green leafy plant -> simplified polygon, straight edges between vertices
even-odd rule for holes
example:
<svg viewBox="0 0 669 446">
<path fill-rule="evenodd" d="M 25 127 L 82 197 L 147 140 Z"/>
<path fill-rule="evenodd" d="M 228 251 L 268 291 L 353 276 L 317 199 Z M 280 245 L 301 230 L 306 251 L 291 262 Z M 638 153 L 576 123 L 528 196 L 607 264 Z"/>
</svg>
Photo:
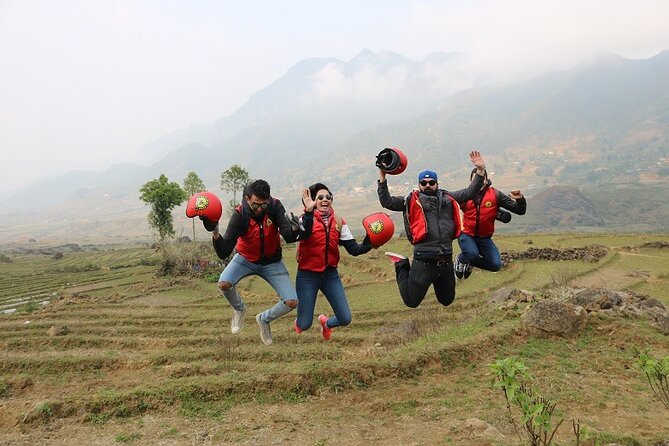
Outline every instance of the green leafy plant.
<svg viewBox="0 0 669 446">
<path fill-rule="evenodd" d="M 130 443 L 141 438 L 143 436 L 139 433 L 132 433 L 130 434 L 120 433 L 115 436 L 115 440 L 118 442 L 123 443 Z"/>
<path fill-rule="evenodd" d="M 164 174 L 161 174 L 159 178 L 150 181 L 144 184 L 140 189 L 140 199 L 146 203 L 151 205 L 151 210 L 148 216 L 150 226 L 157 230 L 160 240 L 163 242 L 166 238 L 174 235 L 172 209 L 180 204 L 188 198 L 185 191 L 176 182 L 170 182 Z"/>
<path fill-rule="evenodd" d="M 637 359 L 635 365 L 641 369 L 645 374 L 648 382 L 654 394 L 665 407 L 669 409 L 669 356 L 659 359 L 652 357 L 648 351 L 637 349 L 636 353 Z"/>
<path fill-rule="evenodd" d="M 190 171 L 186 176 L 183 181 L 183 188 L 188 198 L 198 192 L 206 191 L 206 187 L 198 175 L 194 171 Z M 195 241 L 195 220 L 193 217 L 192 221 L 193 241 Z"/>
<path fill-rule="evenodd" d="M 239 203 L 237 200 L 237 191 L 242 192 L 245 185 L 251 181 L 248 170 L 236 164 L 235 164 L 221 173 L 220 188 L 224 191 L 233 193 L 233 199 L 228 206 L 230 210 L 234 209 Z"/>
<path fill-rule="evenodd" d="M 503 391 L 505 398 L 510 421 L 522 442 L 522 437 L 520 433 L 519 424 L 523 425 L 531 446 L 546 446 L 550 445 L 556 432 L 563 421 L 562 417 L 556 422 L 555 413 L 556 403 L 542 396 L 530 386 L 532 378 L 524 364 L 512 357 L 497 361 L 489 366 L 494 375 L 493 385 Z M 512 407 L 516 407 L 519 412 L 519 416 L 514 416 Z"/>
</svg>

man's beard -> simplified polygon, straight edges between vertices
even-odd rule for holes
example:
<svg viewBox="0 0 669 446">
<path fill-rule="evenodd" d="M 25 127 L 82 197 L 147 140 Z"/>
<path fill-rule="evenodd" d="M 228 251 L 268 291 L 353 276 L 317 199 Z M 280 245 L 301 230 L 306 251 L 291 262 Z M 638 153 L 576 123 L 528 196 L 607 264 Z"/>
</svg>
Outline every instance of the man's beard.
<svg viewBox="0 0 669 446">
<path fill-rule="evenodd" d="M 427 188 L 421 192 L 424 194 L 430 196 L 436 196 L 437 194 L 437 190 L 432 190 L 431 188 Z"/>
</svg>

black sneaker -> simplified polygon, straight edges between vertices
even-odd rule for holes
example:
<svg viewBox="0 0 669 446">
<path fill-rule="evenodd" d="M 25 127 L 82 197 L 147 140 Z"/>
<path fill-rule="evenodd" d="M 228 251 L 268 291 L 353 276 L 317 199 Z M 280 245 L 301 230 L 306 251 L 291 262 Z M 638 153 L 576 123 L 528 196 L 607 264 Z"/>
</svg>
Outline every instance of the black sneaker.
<svg viewBox="0 0 669 446">
<path fill-rule="evenodd" d="M 472 273 L 474 268 L 470 265 L 468 264 L 464 264 L 466 265 L 465 268 L 463 275 L 463 279 L 468 279 Z"/>
</svg>

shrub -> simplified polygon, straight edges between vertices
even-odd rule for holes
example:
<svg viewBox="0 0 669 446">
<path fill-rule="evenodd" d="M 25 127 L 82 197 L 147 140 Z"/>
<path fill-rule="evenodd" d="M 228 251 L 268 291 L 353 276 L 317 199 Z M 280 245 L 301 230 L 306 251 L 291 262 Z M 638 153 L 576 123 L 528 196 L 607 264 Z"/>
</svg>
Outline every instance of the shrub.
<svg viewBox="0 0 669 446">
<path fill-rule="evenodd" d="M 505 396 L 510 421 L 520 438 L 518 423 L 512 412 L 512 406 L 516 406 L 520 413 L 520 422 L 524 427 L 531 446 L 547 446 L 551 444 L 554 435 L 563 421 L 562 417 L 553 427 L 556 404 L 548 399 L 540 395 L 530 386 L 529 382 L 532 378 L 527 371 L 527 367 L 521 362 L 512 357 L 501 360 L 497 360 L 495 364 L 490 364 L 489 366 L 494 375 L 494 386 L 501 389 Z"/>
<path fill-rule="evenodd" d="M 159 264 L 158 276 L 165 276 L 199 275 L 206 270 L 209 262 L 208 258 L 215 254 L 211 253 L 211 248 L 207 245 L 195 243 L 185 244 L 177 244 L 165 242 L 159 244 L 157 248 L 161 255 Z"/>
<path fill-rule="evenodd" d="M 669 356 L 661 359 L 652 358 L 647 350 L 641 350 L 637 349 L 637 360 L 635 365 L 643 371 L 654 394 L 665 407 L 669 409 Z"/>
</svg>

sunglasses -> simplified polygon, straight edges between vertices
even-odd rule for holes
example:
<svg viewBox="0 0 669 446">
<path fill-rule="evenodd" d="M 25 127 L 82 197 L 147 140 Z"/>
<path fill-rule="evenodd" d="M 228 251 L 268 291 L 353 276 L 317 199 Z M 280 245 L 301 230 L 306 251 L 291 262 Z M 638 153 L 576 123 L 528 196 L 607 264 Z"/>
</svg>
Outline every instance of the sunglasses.
<svg viewBox="0 0 669 446">
<path fill-rule="evenodd" d="M 420 183 L 421 186 L 433 186 L 437 184 L 438 183 L 434 180 L 421 180 Z"/>
<path fill-rule="evenodd" d="M 261 209 L 265 210 L 268 206 L 269 202 L 261 203 L 259 203 L 249 202 L 249 205 L 252 210 L 255 211 L 259 209 Z"/>
<path fill-rule="evenodd" d="M 318 201 L 319 200 L 323 200 L 332 201 L 333 197 L 332 195 L 327 194 L 325 195 L 319 195 L 316 197 Z"/>
</svg>

